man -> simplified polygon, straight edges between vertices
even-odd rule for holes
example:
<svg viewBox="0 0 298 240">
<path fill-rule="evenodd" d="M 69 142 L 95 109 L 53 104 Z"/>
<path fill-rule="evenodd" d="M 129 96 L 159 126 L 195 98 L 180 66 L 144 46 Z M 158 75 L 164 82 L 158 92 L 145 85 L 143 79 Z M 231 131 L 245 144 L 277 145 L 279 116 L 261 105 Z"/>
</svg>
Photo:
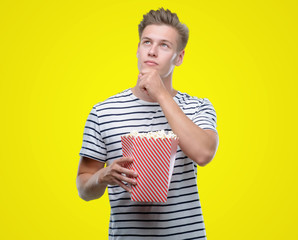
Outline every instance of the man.
<svg viewBox="0 0 298 240">
<path fill-rule="evenodd" d="M 83 145 L 80 152 L 80 160 L 77 179 L 77 186 L 80 197 L 87 201 L 102 197 L 107 187 L 111 206 L 111 213 L 109 235 L 109 239 L 206 239 L 205 229 L 197 187 L 197 165 L 204 166 L 211 161 L 216 152 L 218 144 L 218 137 L 216 127 L 216 113 L 210 101 L 206 98 L 200 99 L 178 91 L 172 88 L 172 78 L 174 67 L 181 65 L 184 57 L 185 47 L 188 40 L 188 28 L 179 22 L 177 15 L 161 8 L 161 9 L 147 13 L 139 26 L 139 35 L 140 39 L 137 52 L 139 73 L 137 82 L 135 87 L 126 90 L 95 105 L 89 115 L 85 127 L 83 138 Z M 174 169 L 166 203 L 134 202 L 130 200 L 131 189 L 128 184 L 137 184 L 137 173 L 123 167 L 123 163 L 134 162 L 131 158 L 122 157 L 121 142 L 120 136 L 129 133 L 134 130 L 140 132 L 159 131 L 157 130 L 173 131 L 179 138 L 179 146 L 177 151 Z"/>
</svg>

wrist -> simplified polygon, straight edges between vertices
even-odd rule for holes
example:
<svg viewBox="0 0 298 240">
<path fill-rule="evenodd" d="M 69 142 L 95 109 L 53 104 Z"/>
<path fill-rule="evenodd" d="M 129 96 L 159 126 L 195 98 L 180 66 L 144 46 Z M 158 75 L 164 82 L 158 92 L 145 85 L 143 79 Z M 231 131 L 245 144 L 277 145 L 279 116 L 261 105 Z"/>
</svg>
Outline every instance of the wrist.
<svg viewBox="0 0 298 240">
<path fill-rule="evenodd" d="M 161 105 L 166 102 L 170 100 L 171 98 L 172 100 L 172 98 L 169 92 L 165 89 L 166 90 L 161 93 L 157 95 L 157 102 Z"/>
<path fill-rule="evenodd" d="M 105 182 L 104 176 L 106 169 L 105 167 L 101 169 L 95 174 L 96 176 L 96 183 L 95 181 L 96 186 L 100 186 L 105 185 L 105 186 L 109 185 Z"/>
</svg>

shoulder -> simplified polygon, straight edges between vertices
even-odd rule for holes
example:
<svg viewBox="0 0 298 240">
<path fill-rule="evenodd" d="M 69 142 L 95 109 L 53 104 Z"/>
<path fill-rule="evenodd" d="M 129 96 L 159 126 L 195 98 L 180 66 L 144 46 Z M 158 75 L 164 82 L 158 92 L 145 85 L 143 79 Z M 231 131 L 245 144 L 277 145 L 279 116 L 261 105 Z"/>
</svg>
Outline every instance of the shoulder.
<svg viewBox="0 0 298 240">
<path fill-rule="evenodd" d="M 192 96 L 186 93 L 183 93 L 179 91 L 178 92 L 176 96 L 177 101 L 181 104 L 185 105 L 193 105 L 201 107 L 202 106 L 211 104 L 211 103 L 208 98 L 201 98 L 194 96 Z"/>
</svg>

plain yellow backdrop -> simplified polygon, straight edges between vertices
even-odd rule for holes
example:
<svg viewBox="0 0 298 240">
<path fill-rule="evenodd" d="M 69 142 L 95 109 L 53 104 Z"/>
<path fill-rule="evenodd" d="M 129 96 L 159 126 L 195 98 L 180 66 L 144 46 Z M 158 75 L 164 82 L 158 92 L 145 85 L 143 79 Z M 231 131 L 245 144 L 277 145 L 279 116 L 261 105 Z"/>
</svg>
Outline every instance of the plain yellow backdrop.
<svg viewBox="0 0 298 240">
<path fill-rule="evenodd" d="M 173 82 L 176 89 L 201 98 L 207 97 L 215 106 L 220 142 L 216 156 L 210 164 L 198 168 L 198 185 L 208 240 L 269 239 L 298 239 L 297 224 L 298 219 L 297 194 L 297 96 L 297 1 L 153 1 L 129 1 L 25 1 L 0 1 L 0 24 L 1 134 L 1 220 L 0 239 L 107 239 L 110 208 L 107 195 L 100 199 L 86 202 L 79 198 L 75 183 L 85 121 L 93 105 L 123 90 L 134 86 L 138 74 L 136 53 L 138 41 L 137 26 L 146 12 L 163 7 L 177 13 L 181 21 L 189 26 L 190 36 L 183 64 L 174 70 Z"/>
</svg>

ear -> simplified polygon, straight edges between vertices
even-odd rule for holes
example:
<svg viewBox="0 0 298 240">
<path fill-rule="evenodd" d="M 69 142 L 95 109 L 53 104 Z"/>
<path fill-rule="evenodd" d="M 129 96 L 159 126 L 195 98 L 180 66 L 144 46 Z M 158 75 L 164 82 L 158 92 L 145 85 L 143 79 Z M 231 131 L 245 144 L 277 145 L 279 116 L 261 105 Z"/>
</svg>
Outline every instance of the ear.
<svg viewBox="0 0 298 240">
<path fill-rule="evenodd" d="M 180 51 L 177 57 L 175 65 L 178 66 L 180 66 L 182 64 L 185 52 L 185 49 L 184 49 Z"/>
</svg>

